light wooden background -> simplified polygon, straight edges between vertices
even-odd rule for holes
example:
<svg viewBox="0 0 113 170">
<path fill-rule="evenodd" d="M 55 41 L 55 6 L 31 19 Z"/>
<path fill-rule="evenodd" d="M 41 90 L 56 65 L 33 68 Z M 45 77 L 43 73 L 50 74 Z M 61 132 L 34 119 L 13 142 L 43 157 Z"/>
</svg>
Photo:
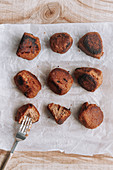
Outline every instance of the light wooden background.
<svg viewBox="0 0 113 170">
<path fill-rule="evenodd" d="M 113 22 L 113 0 L 0 0 L 0 24 L 9 23 L 13 24 L 18 23 L 39 23 L 44 24 L 53 23 L 84 22 Z M 65 154 L 57 151 L 55 152 L 16 152 L 10 162 L 7 170 L 50 170 L 48 169 L 55 170 L 59 169 L 66 170 L 74 170 L 109 170 L 113 170 L 113 158 L 109 156 L 101 155 L 96 155 L 92 157 L 88 156 L 77 155 L 71 154 Z M 8 152 L 0 150 L 0 168 L 2 164 L 5 157 L 7 156 Z"/>
</svg>

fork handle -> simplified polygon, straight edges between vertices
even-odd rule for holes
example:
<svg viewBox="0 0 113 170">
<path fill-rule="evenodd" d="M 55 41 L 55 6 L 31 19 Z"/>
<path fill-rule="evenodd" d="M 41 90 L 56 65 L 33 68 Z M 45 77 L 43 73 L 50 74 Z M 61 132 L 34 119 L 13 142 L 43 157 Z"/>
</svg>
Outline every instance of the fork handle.
<svg viewBox="0 0 113 170">
<path fill-rule="evenodd" d="M 10 152 L 10 153 L 6 159 L 2 167 L 2 170 L 5 170 L 7 167 L 8 163 L 12 157 L 15 149 L 18 143 L 18 141 L 15 141 L 15 142 Z"/>
<path fill-rule="evenodd" d="M 13 154 L 16 147 L 19 141 L 16 140 L 14 143 L 12 148 L 10 152 L 11 153 Z"/>
<path fill-rule="evenodd" d="M 10 160 L 13 154 L 14 153 L 10 153 L 6 159 L 2 167 L 2 170 L 5 170 L 7 167 L 8 163 Z"/>
</svg>

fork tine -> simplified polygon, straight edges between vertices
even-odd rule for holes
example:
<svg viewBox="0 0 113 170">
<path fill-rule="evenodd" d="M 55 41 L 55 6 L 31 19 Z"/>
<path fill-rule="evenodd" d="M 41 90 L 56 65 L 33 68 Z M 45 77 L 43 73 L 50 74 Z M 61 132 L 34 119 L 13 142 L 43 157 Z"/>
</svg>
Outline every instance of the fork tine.
<svg viewBox="0 0 113 170">
<path fill-rule="evenodd" d="M 24 133 L 24 130 L 27 125 L 27 123 L 29 119 L 30 118 L 26 116 L 26 117 L 25 121 L 21 130 L 21 133 Z"/>
<path fill-rule="evenodd" d="M 22 123 L 20 127 L 19 132 L 23 134 L 28 136 L 28 132 L 30 131 L 32 123 L 32 118 L 28 117 L 29 116 L 24 116 Z"/>
<path fill-rule="evenodd" d="M 22 123 L 20 127 L 19 131 L 20 133 L 22 129 L 26 119 L 26 116 L 24 116 L 24 120 L 23 118 Z"/>
<path fill-rule="evenodd" d="M 23 131 L 24 134 L 28 129 L 29 123 L 30 125 L 31 118 L 28 117 L 28 120 Z"/>
<path fill-rule="evenodd" d="M 30 119 L 30 121 L 28 125 L 28 132 L 31 128 L 32 124 L 32 119 Z"/>
<path fill-rule="evenodd" d="M 30 131 L 32 124 L 32 119 L 30 117 L 29 122 L 26 128 L 24 133 L 25 133 L 27 137 L 28 135 L 28 134 Z"/>
</svg>

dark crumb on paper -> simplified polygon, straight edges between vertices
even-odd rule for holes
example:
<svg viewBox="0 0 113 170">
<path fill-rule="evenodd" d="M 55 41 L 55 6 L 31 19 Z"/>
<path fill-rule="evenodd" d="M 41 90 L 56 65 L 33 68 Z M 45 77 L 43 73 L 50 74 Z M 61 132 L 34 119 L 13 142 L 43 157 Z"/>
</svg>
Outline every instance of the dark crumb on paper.
<svg viewBox="0 0 113 170">
<path fill-rule="evenodd" d="M 46 34 L 46 32 L 43 33 Z"/>
<path fill-rule="evenodd" d="M 59 67 L 58 65 L 57 67 Z"/>
<path fill-rule="evenodd" d="M 50 118 L 50 116 L 47 117 Z"/>
<path fill-rule="evenodd" d="M 69 105 L 72 106 L 72 105 L 73 104 Z"/>
<path fill-rule="evenodd" d="M 77 50 L 80 52 L 80 49 Z"/>
</svg>

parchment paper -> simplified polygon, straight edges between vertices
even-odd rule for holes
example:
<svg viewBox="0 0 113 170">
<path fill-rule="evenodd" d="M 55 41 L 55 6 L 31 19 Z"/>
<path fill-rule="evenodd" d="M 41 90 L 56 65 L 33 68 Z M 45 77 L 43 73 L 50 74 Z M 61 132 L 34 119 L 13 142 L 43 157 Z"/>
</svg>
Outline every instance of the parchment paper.
<svg viewBox="0 0 113 170">
<path fill-rule="evenodd" d="M 15 139 L 15 135 L 18 130 L 19 126 L 15 121 L 14 118 L 16 111 L 19 107 L 30 102 L 36 106 L 40 113 L 40 120 L 32 126 L 30 133 L 27 139 L 18 145 L 17 150 L 32 151 L 42 151 L 59 150 L 68 153 L 81 154 L 85 155 L 102 154 L 107 153 L 113 155 L 113 23 L 90 23 L 88 24 L 68 24 L 46 25 L 0 25 L 0 149 L 10 150 Z M 94 67 L 102 70 L 104 78 L 103 83 L 95 92 L 88 92 L 78 85 L 75 79 L 71 90 L 66 95 L 60 96 L 52 92 L 47 86 L 46 80 L 49 73 L 52 69 L 58 66 L 67 70 L 73 75 L 74 69 L 78 67 L 87 66 Z M 87 129 L 78 122 L 77 117 L 78 111 L 83 103 L 86 101 L 93 104 L 94 103 L 101 107 L 104 114 L 104 120 L 100 127 L 93 130 Z M 17 73 L 23 69 L 31 72 L 37 76 L 42 85 L 42 89 L 35 98 L 31 99 L 26 98 L 17 88 L 14 82 L 13 78 Z M 78 49 L 77 44 L 78 40 L 86 33 L 91 31 L 95 31 L 99 32 L 103 40 L 104 48 L 104 54 L 100 60 L 94 58 L 87 55 Z M 40 38 L 42 48 L 40 54 L 34 60 L 28 61 L 16 56 L 16 51 L 21 38 L 24 32 L 32 33 Z M 67 53 L 61 55 L 53 52 L 49 46 L 49 40 L 50 36 L 58 32 L 68 32 L 73 38 L 73 45 Z M 57 103 L 71 109 L 72 113 L 70 117 L 61 125 L 56 124 L 47 109 L 47 104 L 51 102 Z"/>
</svg>

